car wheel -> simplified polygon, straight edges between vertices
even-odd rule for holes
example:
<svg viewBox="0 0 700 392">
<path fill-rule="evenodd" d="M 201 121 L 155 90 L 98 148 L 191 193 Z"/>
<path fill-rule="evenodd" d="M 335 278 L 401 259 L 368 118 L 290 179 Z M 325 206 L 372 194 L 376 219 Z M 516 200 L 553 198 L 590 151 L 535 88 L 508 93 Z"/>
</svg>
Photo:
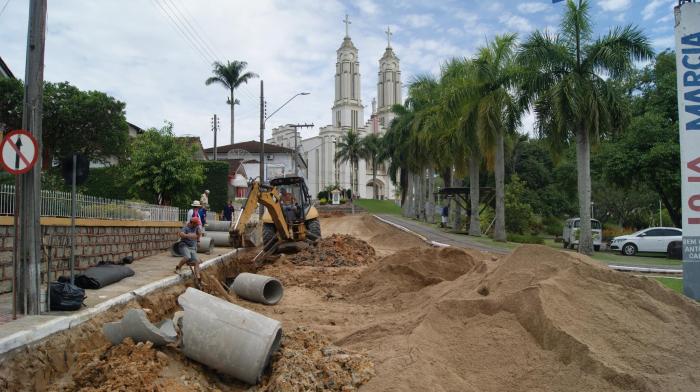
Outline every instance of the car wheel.
<svg viewBox="0 0 700 392">
<path fill-rule="evenodd" d="M 637 246 L 631 243 L 626 243 L 622 248 L 622 253 L 627 256 L 632 256 L 636 254 L 637 252 Z"/>
<path fill-rule="evenodd" d="M 598 252 L 599 251 L 600 251 L 601 246 L 599 245 L 594 245 L 594 251 Z"/>
</svg>

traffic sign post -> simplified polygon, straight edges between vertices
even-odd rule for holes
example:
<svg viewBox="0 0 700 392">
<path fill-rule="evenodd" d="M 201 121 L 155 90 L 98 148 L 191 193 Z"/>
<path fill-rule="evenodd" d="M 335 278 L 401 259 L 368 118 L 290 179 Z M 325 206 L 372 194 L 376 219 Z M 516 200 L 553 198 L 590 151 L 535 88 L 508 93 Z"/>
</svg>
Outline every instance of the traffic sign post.
<svg viewBox="0 0 700 392">
<path fill-rule="evenodd" d="M 0 150 L 2 161 L 2 165 L 5 170 L 14 175 L 23 174 L 31 170 L 36 163 L 38 156 L 38 144 L 36 139 L 27 130 L 16 130 L 7 134 L 0 145 Z"/>
</svg>

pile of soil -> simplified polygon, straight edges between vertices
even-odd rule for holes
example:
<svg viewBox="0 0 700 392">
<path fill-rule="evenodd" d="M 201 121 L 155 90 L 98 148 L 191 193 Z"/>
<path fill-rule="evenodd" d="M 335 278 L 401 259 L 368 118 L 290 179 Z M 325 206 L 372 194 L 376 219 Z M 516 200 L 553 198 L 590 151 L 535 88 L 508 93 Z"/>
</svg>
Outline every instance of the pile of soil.
<svg viewBox="0 0 700 392">
<path fill-rule="evenodd" d="M 447 258 L 444 250 L 425 251 L 412 257 L 410 252 L 401 252 L 379 261 L 363 274 L 362 280 L 344 288 L 370 292 L 355 296 L 362 304 L 395 310 L 373 324 L 365 325 L 335 342 L 344 347 L 369 350 L 378 374 L 363 388 L 369 391 L 391 390 L 532 391 L 550 390 L 563 391 L 700 391 L 700 379 L 697 375 L 700 354 L 694 342 L 700 341 L 700 305 L 667 289 L 655 281 L 610 270 L 585 257 L 540 246 L 522 246 L 500 261 L 485 267 L 468 255 L 461 257 L 456 252 Z M 399 293 L 398 298 L 392 298 L 391 293 Z"/>
<path fill-rule="evenodd" d="M 366 353 L 356 354 L 332 345 L 328 339 L 306 328 L 299 327 L 291 332 L 287 332 L 281 343 L 280 351 L 273 357 L 271 375 L 265 377 L 255 390 L 261 392 L 286 391 L 353 391 L 374 376 L 374 365 L 369 359 Z"/>
<path fill-rule="evenodd" d="M 315 246 L 307 248 L 297 253 L 288 256 L 287 260 L 295 265 L 310 266 L 337 267 L 357 266 L 371 263 L 375 258 L 375 250 L 366 242 L 353 236 L 341 234 L 335 234 L 321 239 Z"/>
</svg>

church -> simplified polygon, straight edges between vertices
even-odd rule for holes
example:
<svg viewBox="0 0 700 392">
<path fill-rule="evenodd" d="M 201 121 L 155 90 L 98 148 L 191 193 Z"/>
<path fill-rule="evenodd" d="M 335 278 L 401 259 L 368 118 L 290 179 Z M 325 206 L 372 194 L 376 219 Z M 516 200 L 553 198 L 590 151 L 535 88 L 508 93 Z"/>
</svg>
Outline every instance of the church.
<svg viewBox="0 0 700 392">
<path fill-rule="evenodd" d="M 399 61 L 391 46 L 391 30 L 387 29 L 387 46 L 379 61 L 377 88 L 377 96 L 372 102 L 372 110 L 369 119 L 365 122 L 364 107 L 361 97 L 360 64 L 357 49 L 350 37 L 348 26 L 350 22 L 346 14 L 345 22 L 346 34 L 337 52 L 335 79 L 335 96 L 331 111 L 332 124 L 319 128 L 319 135 L 302 140 L 298 131 L 294 127 L 282 126 L 272 129 L 272 137 L 266 141 L 271 144 L 294 149 L 296 147 L 306 163 L 306 172 L 302 174 L 306 179 L 312 197 L 316 197 L 317 193 L 329 187 L 337 186 L 343 189 L 352 189 L 350 162 L 334 163 L 337 142 L 350 130 L 358 133 L 361 138 L 369 134 L 384 134 L 394 116 L 391 110 L 393 104 L 402 104 L 401 76 Z M 373 180 L 371 163 L 360 159 L 356 193 L 362 198 L 373 198 Z M 377 193 L 379 199 L 395 199 L 396 190 L 388 175 L 387 169 L 388 164 L 378 164 L 376 177 Z"/>
</svg>

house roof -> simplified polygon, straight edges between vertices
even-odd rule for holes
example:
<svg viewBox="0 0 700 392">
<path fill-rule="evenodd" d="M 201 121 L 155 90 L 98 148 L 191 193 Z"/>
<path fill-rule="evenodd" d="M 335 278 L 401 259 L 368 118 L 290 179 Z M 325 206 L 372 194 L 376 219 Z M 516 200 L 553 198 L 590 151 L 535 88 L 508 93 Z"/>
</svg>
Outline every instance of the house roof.
<svg viewBox="0 0 700 392">
<path fill-rule="evenodd" d="M 2 59 L 0 56 L 0 70 L 1 70 L 3 74 L 7 75 L 7 77 L 14 79 L 15 79 L 15 77 L 8 66 L 7 65 Z"/>
<path fill-rule="evenodd" d="M 217 153 L 221 154 L 226 153 L 232 150 L 244 150 L 251 154 L 260 153 L 260 141 L 249 141 L 226 145 L 221 146 L 217 146 Z M 294 152 L 294 150 L 276 145 L 264 143 L 264 152 L 272 154 L 277 153 L 285 153 L 289 154 Z M 210 148 L 204 149 L 204 152 L 208 154 L 214 152 L 213 146 Z"/>
<path fill-rule="evenodd" d="M 127 120 L 127 124 L 136 131 L 137 134 L 142 134 L 146 131 L 145 130 L 138 126 L 128 121 Z"/>
</svg>

